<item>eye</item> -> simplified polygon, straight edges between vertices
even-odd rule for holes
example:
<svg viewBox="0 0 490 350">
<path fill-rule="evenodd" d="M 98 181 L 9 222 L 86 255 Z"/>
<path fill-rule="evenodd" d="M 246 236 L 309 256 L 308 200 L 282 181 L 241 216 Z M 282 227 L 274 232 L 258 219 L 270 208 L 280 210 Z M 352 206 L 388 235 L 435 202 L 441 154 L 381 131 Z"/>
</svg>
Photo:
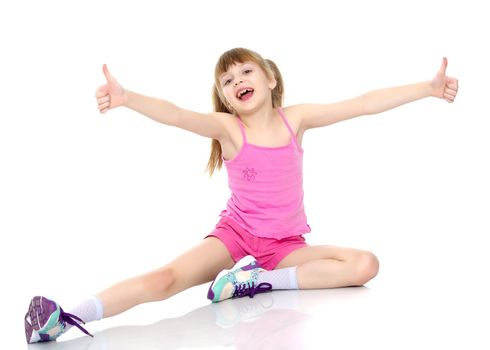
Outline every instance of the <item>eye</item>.
<svg viewBox="0 0 490 350">
<path fill-rule="evenodd" d="M 223 86 L 225 86 L 231 82 L 231 79 L 229 79 L 223 82 Z"/>
<path fill-rule="evenodd" d="M 251 69 L 247 69 L 243 72 L 246 74 L 250 73 L 253 71 Z"/>
</svg>

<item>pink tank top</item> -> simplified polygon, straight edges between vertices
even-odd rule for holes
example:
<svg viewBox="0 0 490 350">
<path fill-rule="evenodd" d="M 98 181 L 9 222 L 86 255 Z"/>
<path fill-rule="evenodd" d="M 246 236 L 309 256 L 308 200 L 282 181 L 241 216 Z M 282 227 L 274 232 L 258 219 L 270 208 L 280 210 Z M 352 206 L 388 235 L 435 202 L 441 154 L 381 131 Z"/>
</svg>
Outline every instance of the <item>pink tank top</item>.
<svg viewBox="0 0 490 350">
<path fill-rule="evenodd" d="M 291 140 L 288 145 L 280 147 L 264 147 L 247 143 L 244 126 L 241 120 L 237 118 L 243 138 L 243 146 L 234 159 L 228 161 L 223 158 L 228 175 L 229 186 L 232 193 L 227 203 L 227 208 L 221 212 L 220 216 L 230 217 L 249 232 L 255 236 L 279 239 L 311 232 L 304 210 L 303 199 L 304 195 L 302 181 L 303 150 L 299 145 L 295 135 L 287 121 L 281 108 L 277 109 L 291 135 Z"/>
</svg>

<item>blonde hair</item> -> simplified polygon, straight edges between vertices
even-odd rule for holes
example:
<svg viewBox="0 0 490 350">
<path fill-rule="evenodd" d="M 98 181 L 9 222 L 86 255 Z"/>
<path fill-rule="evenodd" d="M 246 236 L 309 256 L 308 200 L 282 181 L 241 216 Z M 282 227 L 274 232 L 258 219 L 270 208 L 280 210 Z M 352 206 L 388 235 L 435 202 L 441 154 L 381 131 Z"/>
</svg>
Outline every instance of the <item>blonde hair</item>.
<svg viewBox="0 0 490 350">
<path fill-rule="evenodd" d="M 234 111 L 227 105 L 226 100 L 223 94 L 219 80 L 220 75 L 228 70 L 231 65 L 238 63 L 243 63 L 247 61 L 255 62 L 269 77 L 274 77 L 277 83 L 274 89 L 271 91 L 272 103 L 273 108 L 281 107 L 283 102 L 283 95 L 284 89 L 282 76 L 278 68 L 274 62 L 268 59 L 264 59 L 261 55 L 251 50 L 243 48 L 235 48 L 223 53 L 220 57 L 215 67 L 215 80 L 212 92 L 212 98 L 213 108 L 215 112 L 220 112 L 234 114 Z M 216 169 L 220 170 L 223 163 L 221 146 L 218 140 L 213 139 L 211 145 L 211 154 L 206 169 L 209 173 L 211 177 Z"/>
</svg>

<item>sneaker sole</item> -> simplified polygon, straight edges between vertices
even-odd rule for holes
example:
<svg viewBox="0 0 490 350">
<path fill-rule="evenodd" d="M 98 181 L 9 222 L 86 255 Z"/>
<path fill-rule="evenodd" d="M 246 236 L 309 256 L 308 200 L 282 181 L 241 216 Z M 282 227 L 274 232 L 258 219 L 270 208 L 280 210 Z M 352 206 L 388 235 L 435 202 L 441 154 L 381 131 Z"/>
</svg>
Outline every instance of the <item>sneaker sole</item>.
<svg viewBox="0 0 490 350">
<path fill-rule="evenodd" d="M 42 341 L 40 335 L 46 326 L 47 326 L 57 318 L 59 314 L 58 306 L 52 301 L 41 296 L 37 296 L 32 299 L 27 313 L 25 317 L 25 329 L 26 339 L 28 343 Z"/>
</svg>

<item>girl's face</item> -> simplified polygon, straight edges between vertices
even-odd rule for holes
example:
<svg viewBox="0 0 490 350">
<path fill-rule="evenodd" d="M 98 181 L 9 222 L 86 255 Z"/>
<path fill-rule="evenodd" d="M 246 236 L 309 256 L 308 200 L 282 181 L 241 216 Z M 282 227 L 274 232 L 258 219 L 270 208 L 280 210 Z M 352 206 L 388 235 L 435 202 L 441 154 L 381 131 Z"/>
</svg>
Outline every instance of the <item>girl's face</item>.
<svg viewBox="0 0 490 350">
<path fill-rule="evenodd" d="M 250 111 L 267 101 L 271 101 L 271 91 L 276 85 L 275 79 L 270 79 L 260 66 L 253 62 L 248 61 L 243 63 L 237 63 L 233 65 L 224 73 L 219 78 L 219 82 L 225 98 L 228 104 L 237 112 L 246 111 Z"/>
</svg>

